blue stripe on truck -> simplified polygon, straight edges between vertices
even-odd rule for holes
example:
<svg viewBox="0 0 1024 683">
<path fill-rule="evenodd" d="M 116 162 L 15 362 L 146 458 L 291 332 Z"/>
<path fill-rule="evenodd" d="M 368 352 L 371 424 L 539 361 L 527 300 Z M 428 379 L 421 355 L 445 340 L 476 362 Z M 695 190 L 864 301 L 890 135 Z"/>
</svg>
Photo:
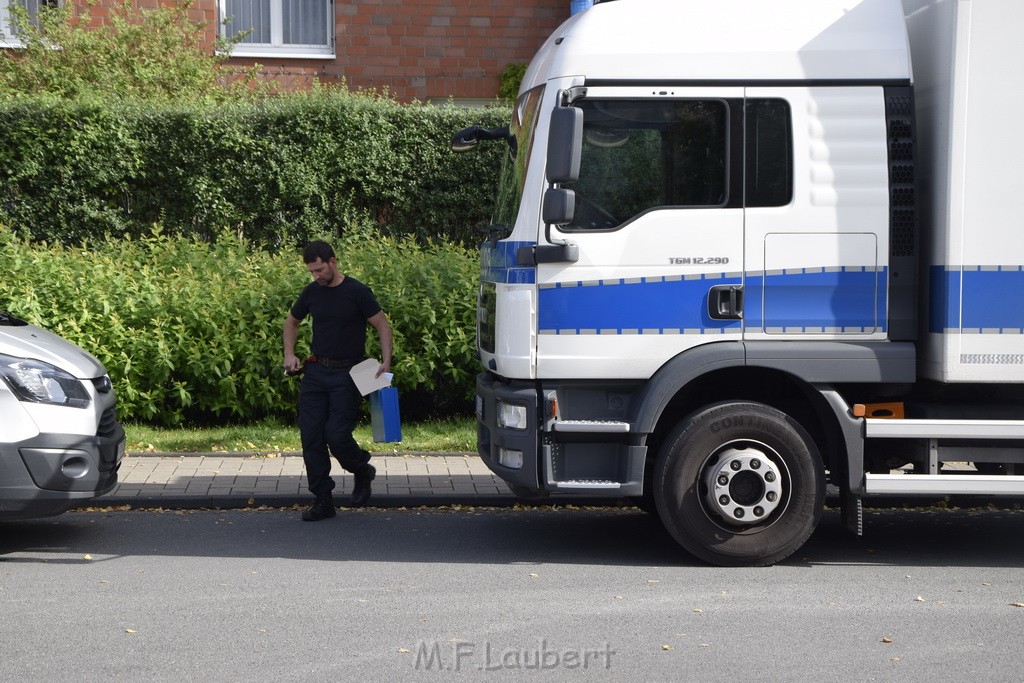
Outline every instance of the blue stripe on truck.
<svg viewBox="0 0 1024 683">
<path fill-rule="evenodd" d="M 966 266 L 962 268 L 952 268 L 945 266 L 932 266 L 929 271 L 930 285 L 929 331 L 933 333 L 972 331 L 991 333 L 1024 333 L 1024 267 L 1019 265 L 1005 266 Z"/>
</svg>

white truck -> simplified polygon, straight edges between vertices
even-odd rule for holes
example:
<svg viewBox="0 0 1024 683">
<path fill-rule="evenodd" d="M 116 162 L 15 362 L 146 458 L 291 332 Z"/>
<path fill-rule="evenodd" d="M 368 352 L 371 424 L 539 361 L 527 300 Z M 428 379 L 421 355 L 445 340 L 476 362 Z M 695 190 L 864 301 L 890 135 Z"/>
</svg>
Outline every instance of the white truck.
<svg viewBox="0 0 1024 683">
<path fill-rule="evenodd" d="M 452 138 L 457 152 L 498 137 L 509 143 L 494 218 L 483 245 L 477 343 L 485 370 L 477 379 L 478 450 L 487 464 L 519 494 L 633 497 L 657 514 L 680 545 L 707 562 L 725 565 L 772 564 L 791 554 L 809 538 L 823 510 L 827 482 L 838 487 L 845 523 L 859 534 L 863 496 L 1024 496 L 1024 215 L 1015 197 L 1024 179 L 1024 127 L 1006 114 L 1024 109 L 1024 55 L 1016 36 L 1024 21 L 1024 3 L 1008 0 L 600 0 L 559 27 L 528 66 L 508 130 L 465 129 Z"/>
</svg>

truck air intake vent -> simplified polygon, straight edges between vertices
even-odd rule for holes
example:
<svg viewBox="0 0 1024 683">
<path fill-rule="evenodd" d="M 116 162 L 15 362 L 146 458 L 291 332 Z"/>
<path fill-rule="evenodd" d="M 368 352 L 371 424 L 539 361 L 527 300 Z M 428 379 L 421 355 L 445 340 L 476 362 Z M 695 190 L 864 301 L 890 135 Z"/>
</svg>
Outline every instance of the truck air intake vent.
<svg viewBox="0 0 1024 683">
<path fill-rule="evenodd" d="M 890 258 L 904 257 L 913 258 L 916 254 L 917 219 L 914 164 L 915 160 L 915 140 L 913 122 L 913 102 L 910 87 L 888 87 L 886 91 L 886 116 L 889 157 L 890 197 Z"/>
</svg>

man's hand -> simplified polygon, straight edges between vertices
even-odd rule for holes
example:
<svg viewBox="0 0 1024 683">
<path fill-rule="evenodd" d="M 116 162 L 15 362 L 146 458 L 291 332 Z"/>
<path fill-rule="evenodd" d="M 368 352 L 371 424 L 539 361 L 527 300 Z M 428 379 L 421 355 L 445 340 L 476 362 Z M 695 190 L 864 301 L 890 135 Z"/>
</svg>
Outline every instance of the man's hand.
<svg viewBox="0 0 1024 683">
<path fill-rule="evenodd" d="M 376 373 L 375 377 L 379 377 L 383 374 L 390 371 L 390 360 L 388 360 L 382 363 L 381 363 Z"/>
<path fill-rule="evenodd" d="M 302 370 L 302 364 L 299 358 L 293 354 L 289 354 L 284 357 L 284 370 L 286 374 L 295 374 Z"/>
</svg>

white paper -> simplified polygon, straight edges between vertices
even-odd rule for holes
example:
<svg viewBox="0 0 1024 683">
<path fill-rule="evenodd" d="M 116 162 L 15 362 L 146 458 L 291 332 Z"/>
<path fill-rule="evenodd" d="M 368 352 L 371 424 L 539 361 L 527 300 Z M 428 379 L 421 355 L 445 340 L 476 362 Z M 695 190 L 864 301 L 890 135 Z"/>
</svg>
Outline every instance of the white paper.
<svg viewBox="0 0 1024 683">
<path fill-rule="evenodd" d="M 379 377 L 375 376 L 382 364 L 375 359 L 371 358 L 365 360 L 351 368 L 350 372 L 355 384 L 361 395 L 365 396 L 374 391 L 390 386 L 393 378 L 393 373 L 382 373 Z"/>
</svg>

